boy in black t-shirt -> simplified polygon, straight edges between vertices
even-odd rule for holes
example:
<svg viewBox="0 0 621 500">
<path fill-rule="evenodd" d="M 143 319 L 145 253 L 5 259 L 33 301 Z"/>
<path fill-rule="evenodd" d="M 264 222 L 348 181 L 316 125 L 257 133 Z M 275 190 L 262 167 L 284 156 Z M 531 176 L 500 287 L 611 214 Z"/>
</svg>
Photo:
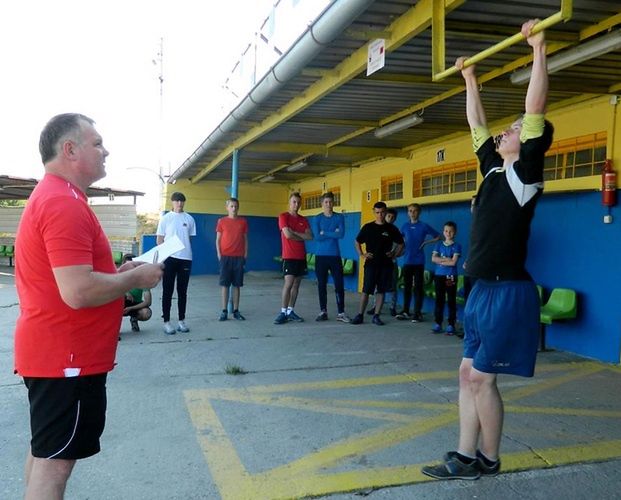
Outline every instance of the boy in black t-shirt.
<svg viewBox="0 0 621 500">
<path fill-rule="evenodd" d="M 460 388 L 459 399 L 460 431 L 458 450 L 445 453 L 442 464 L 422 467 L 423 474 L 439 479 L 478 479 L 481 475 L 494 476 L 500 472 L 499 450 L 504 416 L 502 398 L 497 386 L 497 373 L 533 377 L 539 333 L 539 316 L 540 306 L 537 289 L 525 267 L 528 238 L 536 204 L 543 191 L 544 156 L 552 141 L 553 127 L 544 118 L 548 87 L 544 32 L 532 30 L 539 20 L 531 20 L 522 25 L 522 32 L 533 52 L 532 72 L 525 100 L 525 115 L 500 135 L 497 141 L 490 135 L 473 66 L 465 67 L 465 58 L 459 58 L 455 65 L 462 73 L 466 86 L 466 112 L 483 180 L 480 185 L 474 204 L 468 261 L 465 272 L 476 280 L 465 307 L 464 316 L 464 352 L 459 371 Z"/>
<path fill-rule="evenodd" d="M 364 258 L 364 271 L 363 286 L 360 303 L 359 312 L 352 320 L 352 324 L 363 324 L 363 315 L 368 303 L 369 295 L 376 293 L 375 313 L 372 320 L 373 324 L 380 325 L 384 324 L 379 315 L 384 299 L 384 293 L 391 288 L 393 265 L 393 258 L 401 252 L 404 241 L 400 232 L 394 225 L 386 223 L 385 219 L 387 206 L 384 202 L 377 202 L 373 206 L 375 221 L 365 224 L 358 234 L 354 243 L 358 255 Z M 366 247 L 362 251 L 362 245 Z"/>
</svg>

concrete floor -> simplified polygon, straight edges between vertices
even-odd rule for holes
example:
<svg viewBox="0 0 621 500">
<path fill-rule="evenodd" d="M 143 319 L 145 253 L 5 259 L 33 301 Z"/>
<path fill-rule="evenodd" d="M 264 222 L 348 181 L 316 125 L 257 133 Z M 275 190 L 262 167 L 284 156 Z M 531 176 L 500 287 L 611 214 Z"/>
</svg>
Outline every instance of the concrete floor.
<svg viewBox="0 0 621 500">
<path fill-rule="evenodd" d="M 502 449 L 503 475 L 474 481 L 435 482 L 420 473 L 420 465 L 437 460 L 457 443 L 457 369 L 461 356 L 460 339 L 430 333 L 430 322 L 415 324 L 387 318 L 385 327 L 336 323 L 333 293 L 329 293 L 330 322 L 314 322 L 318 310 L 315 283 L 304 280 L 296 309 L 307 321 L 274 326 L 273 320 L 279 310 L 281 279 L 273 273 L 248 273 L 240 310 L 248 320 L 218 322 L 220 289 L 214 276 L 192 277 L 187 318 L 191 333 L 164 336 L 159 319 L 159 290 L 154 290 L 154 319 L 141 325 L 143 331 L 132 334 L 125 319 L 116 368 L 108 378 L 109 407 L 101 454 L 79 462 L 68 485 L 66 499 L 265 499 L 310 497 L 400 499 L 492 499 L 555 498 L 578 499 L 621 498 L 621 369 L 558 352 L 541 353 L 535 378 L 500 377 L 500 386 L 507 406 Z M 6 327 L 0 335 L 0 499 L 20 499 L 23 493 L 22 468 L 29 438 L 27 394 L 20 379 L 12 374 L 12 334 L 18 310 L 11 268 L 0 268 L 0 318 Z M 358 295 L 346 294 L 347 312 L 352 316 L 357 308 Z M 245 371 L 243 375 L 227 375 L 227 368 Z"/>
</svg>

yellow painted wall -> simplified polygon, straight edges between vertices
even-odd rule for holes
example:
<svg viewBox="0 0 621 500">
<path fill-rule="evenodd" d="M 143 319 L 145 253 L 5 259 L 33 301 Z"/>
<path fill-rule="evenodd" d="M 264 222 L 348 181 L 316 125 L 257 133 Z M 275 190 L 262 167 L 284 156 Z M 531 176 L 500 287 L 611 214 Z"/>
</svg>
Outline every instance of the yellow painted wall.
<svg viewBox="0 0 621 500">
<path fill-rule="evenodd" d="M 187 199 L 185 207 L 186 211 L 197 213 L 212 214 L 221 214 L 226 213 L 225 202 L 230 196 L 225 187 L 230 186 L 230 182 L 218 181 L 210 181 L 194 184 L 186 180 L 179 180 L 173 185 L 167 184 L 166 205 L 164 210 L 171 210 L 170 194 L 176 191 L 183 192 Z M 238 195 L 240 202 L 240 215 L 275 216 L 287 210 L 288 205 L 289 187 L 281 184 L 261 183 L 240 183 Z"/>
<path fill-rule="evenodd" d="M 403 206 L 413 202 L 428 203 L 444 203 L 470 199 L 474 192 L 467 192 L 416 198 L 412 196 L 412 174 L 414 170 L 440 166 L 436 162 L 436 152 L 440 149 L 445 149 L 445 164 L 474 159 L 474 154 L 469 134 L 453 134 L 432 145 L 424 145 L 408 148 L 411 156 L 406 159 L 399 158 L 381 160 L 367 164 L 359 168 L 346 169 L 324 177 L 299 183 L 295 186 L 301 193 L 321 190 L 324 181 L 327 189 L 338 185 L 341 189 L 341 210 L 345 212 L 360 212 L 360 193 L 370 189 L 381 189 L 381 176 L 392 176 L 402 174 L 404 199 L 388 201 L 388 206 Z M 555 125 L 555 141 L 589 134 L 606 130 L 608 134 L 608 157 L 613 158 L 613 164 L 617 170 L 621 170 L 621 103 L 612 105 L 610 96 L 603 96 L 549 112 L 547 118 Z M 601 188 L 601 176 L 589 177 L 546 182 L 546 192 L 573 190 L 592 190 Z M 512 123 L 513 117 L 507 120 L 490 124 L 491 134 L 497 134 Z M 301 212 L 310 214 L 317 213 L 317 209 Z"/>
<path fill-rule="evenodd" d="M 413 202 L 418 202 L 423 204 L 452 202 L 469 200 L 475 192 L 467 192 L 416 198 L 412 197 L 412 171 L 440 166 L 436 161 L 436 153 L 440 148 L 445 150 L 444 164 L 450 164 L 475 158 L 469 133 L 450 135 L 433 144 L 416 145 L 406 149 L 411 155 L 407 158 L 392 158 L 371 162 L 357 168 L 342 169 L 328 175 L 289 185 L 269 183 L 239 183 L 239 195 L 242 214 L 260 216 L 276 216 L 287 209 L 288 194 L 294 191 L 308 192 L 329 190 L 339 186 L 341 194 L 341 205 L 338 210 L 344 212 L 361 212 L 361 192 L 381 188 L 381 176 L 403 175 L 403 199 L 387 201 L 388 206 L 403 206 Z M 611 96 L 603 96 L 554 109 L 546 117 L 555 125 L 555 141 L 604 131 L 608 132 L 608 157 L 612 158 L 614 167 L 621 172 L 621 104 L 611 104 Z M 182 190 L 188 199 L 186 210 L 197 213 L 216 214 L 224 212 L 223 204 L 228 195 L 225 188 L 230 182 L 203 182 L 193 185 L 187 181 L 180 180 L 174 185 L 167 185 L 166 209 L 170 209 L 170 192 Z M 546 182 L 546 192 L 573 190 L 600 190 L 602 181 L 599 176 Z M 505 120 L 489 124 L 492 134 L 497 134 L 512 123 L 513 116 Z M 300 211 L 306 215 L 314 215 L 318 210 Z"/>
</svg>

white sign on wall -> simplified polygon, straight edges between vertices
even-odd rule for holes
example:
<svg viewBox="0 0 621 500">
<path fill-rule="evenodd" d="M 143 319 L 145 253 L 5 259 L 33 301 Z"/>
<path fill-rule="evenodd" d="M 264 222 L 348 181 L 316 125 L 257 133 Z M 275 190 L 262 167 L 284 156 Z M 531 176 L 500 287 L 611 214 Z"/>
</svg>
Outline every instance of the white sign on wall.
<svg viewBox="0 0 621 500">
<path fill-rule="evenodd" d="M 375 39 L 369 43 L 368 47 L 367 70 L 366 75 L 368 76 L 372 74 L 385 66 L 385 39 Z"/>
</svg>

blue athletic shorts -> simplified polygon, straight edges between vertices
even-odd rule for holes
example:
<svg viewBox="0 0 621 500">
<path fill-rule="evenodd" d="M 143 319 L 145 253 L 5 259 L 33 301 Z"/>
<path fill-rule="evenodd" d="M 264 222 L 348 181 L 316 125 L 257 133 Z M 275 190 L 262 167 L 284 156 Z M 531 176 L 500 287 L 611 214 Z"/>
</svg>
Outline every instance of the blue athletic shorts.
<svg viewBox="0 0 621 500">
<path fill-rule="evenodd" d="M 473 359 L 473 367 L 481 372 L 490 373 L 503 373 L 529 377 L 533 377 L 540 330 L 540 305 L 538 293 L 535 284 L 530 281 L 493 281 L 478 279 L 469 295 L 464 312 L 464 357 Z"/>
</svg>

